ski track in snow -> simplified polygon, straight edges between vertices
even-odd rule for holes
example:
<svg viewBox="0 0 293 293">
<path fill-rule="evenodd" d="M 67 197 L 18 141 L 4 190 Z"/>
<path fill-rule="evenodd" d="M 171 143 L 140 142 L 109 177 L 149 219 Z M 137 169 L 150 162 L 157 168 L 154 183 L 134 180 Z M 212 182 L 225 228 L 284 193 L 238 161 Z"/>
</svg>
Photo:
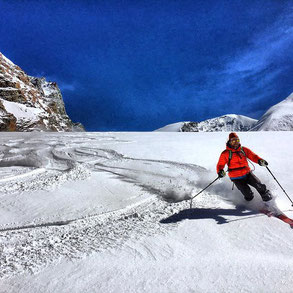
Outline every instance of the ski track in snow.
<svg viewBox="0 0 293 293">
<path fill-rule="evenodd" d="M 187 207 L 188 203 L 179 201 L 187 199 L 196 185 L 196 174 L 207 172 L 204 168 L 195 165 L 161 160 L 139 159 L 127 157 L 113 150 L 106 148 L 108 143 L 131 143 L 131 141 L 118 140 L 113 136 L 92 135 L 72 136 L 68 135 L 60 136 L 49 135 L 46 139 L 37 136 L 26 136 L 22 139 L 11 139 L 0 145 L 1 154 L 0 169 L 0 194 L 21 194 L 30 191 L 36 192 L 43 189 L 52 190 L 66 182 L 86 179 L 90 177 L 93 172 L 109 172 L 119 179 L 136 185 L 151 194 L 148 200 L 120 210 L 99 214 L 88 215 L 79 218 L 48 222 L 28 223 L 18 226 L 14 222 L 0 227 L 0 260 L 1 266 L 0 277 L 7 277 L 27 271 L 36 272 L 49 263 L 57 260 L 61 257 L 78 258 L 95 251 L 99 251 L 120 246 L 129 239 L 157 233 L 163 233 L 175 225 L 163 225 L 160 221 Z M 192 174 L 194 181 L 189 181 Z M 177 203 L 171 205 L 166 201 Z"/>
</svg>

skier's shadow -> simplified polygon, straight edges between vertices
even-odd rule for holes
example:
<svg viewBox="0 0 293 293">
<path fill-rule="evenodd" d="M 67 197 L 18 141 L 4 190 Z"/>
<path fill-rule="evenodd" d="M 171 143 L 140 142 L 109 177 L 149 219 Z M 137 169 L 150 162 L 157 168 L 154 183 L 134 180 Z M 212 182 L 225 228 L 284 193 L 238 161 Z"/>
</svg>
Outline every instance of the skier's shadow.
<svg viewBox="0 0 293 293">
<path fill-rule="evenodd" d="M 223 224 L 235 221 L 240 220 L 239 218 L 231 220 L 226 219 L 224 216 L 230 216 L 245 217 L 245 219 L 248 217 L 252 216 L 256 216 L 256 212 L 238 209 L 223 209 L 217 208 L 213 209 L 209 208 L 195 208 L 191 209 L 187 209 L 183 210 L 164 219 L 160 220 L 160 223 L 164 224 L 175 223 L 179 222 L 186 219 L 194 220 L 203 219 L 214 219 L 217 223 L 218 224 Z"/>
</svg>

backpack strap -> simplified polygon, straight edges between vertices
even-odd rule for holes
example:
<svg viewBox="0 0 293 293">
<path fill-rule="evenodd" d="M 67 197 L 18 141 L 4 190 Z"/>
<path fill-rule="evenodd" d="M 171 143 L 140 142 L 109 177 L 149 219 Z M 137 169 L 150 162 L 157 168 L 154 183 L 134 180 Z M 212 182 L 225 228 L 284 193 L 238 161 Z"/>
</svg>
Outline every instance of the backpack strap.
<svg viewBox="0 0 293 293">
<path fill-rule="evenodd" d="M 244 151 L 242 145 L 241 147 L 241 151 L 240 152 L 246 157 L 247 157 Z"/>
<path fill-rule="evenodd" d="M 227 150 L 229 151 L 229 156 L 227 166 L 228 166 L 228 170 L 229 170 L 230 164 L 230 162 L 232 158 L 233 152 L 231 150 Z"/>
</svg>

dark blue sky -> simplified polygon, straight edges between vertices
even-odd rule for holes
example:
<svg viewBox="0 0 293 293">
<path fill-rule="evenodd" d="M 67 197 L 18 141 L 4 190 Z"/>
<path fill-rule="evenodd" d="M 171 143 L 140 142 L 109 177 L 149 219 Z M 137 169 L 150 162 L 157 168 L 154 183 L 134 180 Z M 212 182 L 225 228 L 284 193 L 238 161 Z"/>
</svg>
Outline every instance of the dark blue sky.
<svg viewBox="0 0 293 293">
<path fill-rule="evenodd" d="M 57 82 L 62 92 L 67 111 L 72 120 L 82 122 L 89 131 L 110 131 L 153 130 L 167 124 L 185 120 L 198 121 L 230 113 L 240 114 L 258 118 L 271 106 L 286 98 L 293 90 L 293 1 L 266 0 L 262 1 L 237 0 L 197 1 L 154 1 L 150 0 L 140 1 L 68 1 L 0 0 L 0 51 L 30 75 L 45 76 L 48 80 Z"/>
</svg>

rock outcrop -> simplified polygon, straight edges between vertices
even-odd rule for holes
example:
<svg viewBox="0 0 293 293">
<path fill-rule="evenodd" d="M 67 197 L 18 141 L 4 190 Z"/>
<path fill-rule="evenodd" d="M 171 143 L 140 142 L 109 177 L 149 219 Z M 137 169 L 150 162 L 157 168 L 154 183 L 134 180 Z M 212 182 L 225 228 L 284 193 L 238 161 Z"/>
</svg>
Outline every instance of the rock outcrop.
<svg viewBox="0 0 293 293">
<path fill-rule="evenodd" d="M 83 126 L 79 123 L 73 123 L 67 115 L 60 90 L 55 82 L 47 82 L 44 78 L 30 77 L 20 68 L 0 53 L 0 131 L 32 131 L 36 130 L 43 131 L 84 131 Z"/>
</svg>

